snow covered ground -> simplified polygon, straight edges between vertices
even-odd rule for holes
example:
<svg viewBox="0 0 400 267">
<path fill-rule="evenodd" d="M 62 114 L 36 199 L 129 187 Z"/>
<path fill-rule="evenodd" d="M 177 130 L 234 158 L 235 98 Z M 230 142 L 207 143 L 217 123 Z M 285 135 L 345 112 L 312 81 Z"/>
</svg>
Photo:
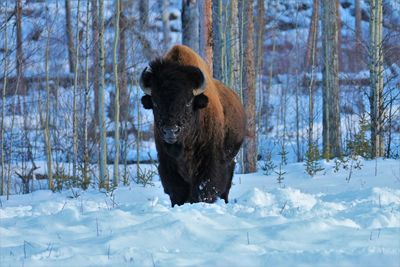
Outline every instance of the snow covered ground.
<svg viewBox="0 0 400 267">
<path fill-rule="evenodd" d="M 334 162 L 323 163 L 324 171 L 312 178 L 305 174 L 303 164 L 291 164 L 286 166 L 283 184 L 277 185 L 276 175 L 267 176 L 262 173 L 235 176 L 228 205 L 220 201 L 215 204 L 189 204 L 171 209 L 168 197 L 164 194 L 160 183 L 155 180 L 155 186 L 143 187 L 136 185 L 118 188 L 111 194 L 102 193 L 95 189 L 84 191 L 65 191 L 58 193 L 42 190 L 26 195 L 12 195 L 9 200 L 1 197 L 0 220 L 0 266 L 210 266 L 400 266 L 400 162 L 393 160 L 362 161 L 362 170 L 353 169 L 350 181 L 346 181 L 350 169 L 333 172 Z"/>
</svg>

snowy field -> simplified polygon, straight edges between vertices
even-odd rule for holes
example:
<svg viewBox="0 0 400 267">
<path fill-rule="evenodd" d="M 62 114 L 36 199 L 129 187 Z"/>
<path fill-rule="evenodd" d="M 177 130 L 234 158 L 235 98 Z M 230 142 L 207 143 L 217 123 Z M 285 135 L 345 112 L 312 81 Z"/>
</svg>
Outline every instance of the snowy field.
<svg viewBox="0 0 400 267">
<path fill-rule="evenodd" d="M 291 164 L 286 166 L 283 184 L 277 185 L 276 175 L 266 176 L 262 173 L 235 176 L 228 205 L 220 201 L 215 204 L 189 204 L 171 209 L 168 197 L 164 194 L 160 183 L 156 181 L 155 186 L 143 187 L 136 185 L 129 187 L 121 187 L 110 194 L 101 193 L 94 189 L 86 191 L 65 191 L 58 193 L 42 190 L 26 195 L 12 195 L 9 200 L 1 197 L 0 222 L 0 266 L 182 266 L 400 266 L 400 162 L 393 160 L 363 161 L 361 170 L 353 169 L 350 181 L 345 181 L 351 171 L 342 169 L 338 172 L 333 172 L 334 162 L 323 163 L 325 171 L 312 178 L 305 174 L 303 164 Z"/>
</svg>

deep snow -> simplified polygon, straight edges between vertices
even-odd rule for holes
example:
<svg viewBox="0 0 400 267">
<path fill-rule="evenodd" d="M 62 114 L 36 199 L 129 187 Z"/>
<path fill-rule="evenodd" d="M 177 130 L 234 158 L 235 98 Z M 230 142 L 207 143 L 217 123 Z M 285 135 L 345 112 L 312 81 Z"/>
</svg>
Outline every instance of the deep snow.
<svg viewBox="0 0 400 267">
<path fill-rule="evenodd" d="M 1 196 L 0 223 L 0 266 L 7 266 L 399 266 L 400 254 L 400 162 L 393 160 L 362 161 L 362 170 L 354 170 L 350 182 L 346 181 L 350 170 L 333 171 L 334 162 L 323 162 L 324 171 L 312 178 L 305 174 L 303 164 L 291 164 L 285 167 L 286 174 L 282 185 L 277 184 L 275 175 L 266 176 L 261 173 L 235 176 L 228 205 L 220 201 L 215 204 L 189 204 L 171 209 L 168 196 L 164 194 L 160 182 L 155 181 L 155 186 L 143 187 L 136 185 L 118 188 L 111 194 L 100 193 L 96 189 L 74 192 L 78 197 L 72 197 L 72 190 L 59 193 L 43 190 L 26 195 L 12 195 L 8 201 Z M 375 165 L 378 169 L 375 178 Z"/>
</svg>

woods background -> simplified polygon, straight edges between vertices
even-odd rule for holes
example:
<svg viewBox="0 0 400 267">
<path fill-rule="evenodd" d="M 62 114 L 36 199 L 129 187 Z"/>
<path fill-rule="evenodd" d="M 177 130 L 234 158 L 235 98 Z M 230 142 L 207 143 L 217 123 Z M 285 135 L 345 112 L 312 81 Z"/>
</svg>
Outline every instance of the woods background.
<svg viewBox="0 0 400 267">
<path fill-rule="evenodd" d="M 262 169 L 267 174 L 274 172 L 281 175 L 287 162 L 304 162 L 306 172 L 311 176 L 322 169 L 317 162 L 322 159 L 356 160 L 360 156 L 369 159 L 379 157 L 398 158 L 400 145 L 400 1 L 366 0 L 301 0 L 295 1 L 263 0 L 251 1 L 229 0 L 192 0 L 42 1 L 2 0 L 0 6 L 0 30 L 1 146 L 0 195 L 26 193 L 39 188 L 51 189 L 101 187 L 109 190 L 121 184 L 137 183 L 150 184 L 156 173 L 139 167 L 143 163 L 156 164 L 157 157 L 152 136 L 152 113 L 141 109 L 138 81 L 141 72 L 150 60 L 163 55 L 173 44 L 183 43 L 194 49 L 206 60 L 215 78 L 221 80 L 239 94 L 246 109 L 249 135 L 238 157 L 240 167 L 237 173 L 247 173 Z"/>
</svg>

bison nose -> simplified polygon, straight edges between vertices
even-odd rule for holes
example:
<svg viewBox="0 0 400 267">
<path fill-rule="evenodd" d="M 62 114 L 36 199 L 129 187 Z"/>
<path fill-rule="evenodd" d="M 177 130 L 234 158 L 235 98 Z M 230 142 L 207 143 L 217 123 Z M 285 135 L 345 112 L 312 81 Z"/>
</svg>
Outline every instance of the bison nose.
<svg viewBox="0 0 400 267">
<path fill-rule="evenodd" d="M 169 143 L 175 143 L 177 139 L 177 137 L 181 130 L 181 127 L 180 127 L 176 125 L 172 126 L 166 126 L 162 127 L 162 132 L 164 136 L 164 140 Z"/>
</svg>

